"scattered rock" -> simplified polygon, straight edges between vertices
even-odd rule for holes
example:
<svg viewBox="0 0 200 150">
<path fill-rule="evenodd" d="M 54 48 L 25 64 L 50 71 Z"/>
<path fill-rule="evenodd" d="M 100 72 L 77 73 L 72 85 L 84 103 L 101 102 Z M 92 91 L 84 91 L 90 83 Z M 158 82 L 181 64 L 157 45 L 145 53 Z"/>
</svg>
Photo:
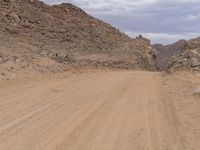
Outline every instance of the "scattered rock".
<svg viewBox="0 0 200 150">
<path fill-rule="evenodd" d="M 199 72 L 200 70 L 200 38 L 195 38 L 197 39 L 193 39 L 186 42 L 185 50 L 179 54 L 170 58 L 167 67 L 167 69 L 172 71 L 181 70 L 190 70 Z"/>
</svg>

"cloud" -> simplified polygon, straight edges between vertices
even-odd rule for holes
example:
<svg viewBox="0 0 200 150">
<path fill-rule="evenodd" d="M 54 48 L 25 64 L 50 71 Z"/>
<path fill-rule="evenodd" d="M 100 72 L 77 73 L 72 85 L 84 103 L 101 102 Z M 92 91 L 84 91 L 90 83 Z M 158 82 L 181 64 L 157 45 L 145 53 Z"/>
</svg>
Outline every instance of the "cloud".
<svg viewBox="0 0 200 150">
<path fill-rule="evenodd" d="M 191 39 L 192 36 L 194 38 L 199 36 L 200 34 L 200 33 L 181 33 L 177 34 L 176 32 L 176 34 L 162 33 L 143 33 L 139 32 L 141 33 L 133 32 L 126 32 L 126 34 L 127 34 L 134 38 L 140 34 L 144 35 L 143 36 L 151 39 L 151 43 L 154 44 L 156 44 L 161 43 L 166 45 L 169 44 L 174 43 L 176 41 L 183 39 L 187 40 Z"/>
<path fill-rule="evenodd" d="M 168 43 L 174 42 L 179 39 L 188 38 L 192 38 L 197 35 L 200 31 L 200 0 L 120 0 L 122 1 L 116 0 L 42 0 L 50 4 L 55 4 L 59 3 L 68 2 L 72 3 L 80 7 L 90 14 L 111 24 L 119 29 L 124 32 L 129 33 L 129 35 L 141 33 L 145 34 L 155 42 Z"/>
</svg>

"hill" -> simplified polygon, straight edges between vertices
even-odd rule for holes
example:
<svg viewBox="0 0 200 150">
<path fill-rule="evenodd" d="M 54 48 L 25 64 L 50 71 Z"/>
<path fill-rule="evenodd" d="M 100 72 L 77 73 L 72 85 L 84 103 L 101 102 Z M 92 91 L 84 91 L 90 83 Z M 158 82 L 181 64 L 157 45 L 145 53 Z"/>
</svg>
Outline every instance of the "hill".
<svg viewBox="0 0 200 150">
<path fill-rule="evenodd" d="M 155 48 L 157 52 L 157 56 L 156 60 L 158 65 L 160 69 L 161 70 L 165 70 L 166 68 L 166 66 L 170 57 L 177 55 L 183 51 L 185 47 L 186 43 L 186 41 L 185 40 L 181 40 L 173 44 L 168 45 L 164 45 L 158 44 L 153 45 L 153 48 Z"/>
<path fill-rule="evenodd" d="M 1 66 L 9 63 L 13 67 L 25 68 L 46 72 L 50 70 L 59 71 L 58 68 L 65 66 L 71 66 L 81 68 L 87 67 L 92 68 L 108 68 L 131 69 L 137 69 L 156 70 L 154 58 L 157 57 L 154 50 L 151 46 L 149 41 L 141 36 L 135 39 L 129 37 L 117 29 L 106 23 L 89 15 L 79 8 L 71 4 L 63 4 L 51 6 L 37 0 L 0 0 L 0 39 L 1 37 L 0 46 L 0 62 Z"/>
</svg>

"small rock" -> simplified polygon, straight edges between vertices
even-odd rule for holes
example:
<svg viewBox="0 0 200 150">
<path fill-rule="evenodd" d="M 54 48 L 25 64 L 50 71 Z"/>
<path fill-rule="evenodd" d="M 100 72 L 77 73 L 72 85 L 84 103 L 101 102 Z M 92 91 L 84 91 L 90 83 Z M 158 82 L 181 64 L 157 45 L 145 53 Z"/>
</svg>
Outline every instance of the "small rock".
<svg viewBox="0 0 200 150">
<path fill-rule="evenodd" d="M 12 18 L 15 22 L 19 22 L 20 20 L 19 16 L 17 14 L 13 13 L 12 14 L 11 12 L 10 17 L 12 17 Z"/>
<path fill-rule="evenodd" d="M 6 76 L 6 73 L 2 72 L 1 74 L 2 76 Z"/>
<path fill-rule="evenodd" d="M 200 88 L 196 88 L 198 89 L 195 89 L 192 93 L 195 95 L 199 95 L 200 97 Z"/>
<path fill-rule="evenodd" d="M 21 61 L 21 59 L 16 59 L 15 61 L 16 63 L 20 63 Z"/>
</svg>

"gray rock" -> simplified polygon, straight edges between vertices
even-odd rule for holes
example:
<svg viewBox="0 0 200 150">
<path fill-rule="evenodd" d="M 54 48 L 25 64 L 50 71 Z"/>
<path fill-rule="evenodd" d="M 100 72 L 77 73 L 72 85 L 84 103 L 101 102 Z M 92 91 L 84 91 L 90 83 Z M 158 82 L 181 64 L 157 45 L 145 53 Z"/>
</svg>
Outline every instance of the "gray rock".
<svg viewBox="0 0 200 150">
<path fill-rule="evenodd" d="M 21 61 L 21 59 L 16 59 L 15 61 L 16 63 L 20 63 Z"/>
<path fill-rule="evenodd" d="M 195 95 L 199 95 L 200 97 L 200 88 L 196 88 L 198 89 L 195 89 L 192 93 Z"/>
</svg>

